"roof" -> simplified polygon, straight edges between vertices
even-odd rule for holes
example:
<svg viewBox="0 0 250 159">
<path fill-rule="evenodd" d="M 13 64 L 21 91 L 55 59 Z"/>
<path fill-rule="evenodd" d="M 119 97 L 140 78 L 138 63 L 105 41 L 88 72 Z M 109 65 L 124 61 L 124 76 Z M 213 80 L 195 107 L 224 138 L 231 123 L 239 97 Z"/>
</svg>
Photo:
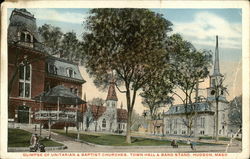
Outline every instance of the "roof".
<svg viewBox="0 0 250 159">
<path fill-rule="evenodd" d="M 117 109 L 117 121 L 120 122 L 127 122 L 127 110 L 125 109 Z"/>
<path fill-rule="evenodd" d="M 33 49 L 37 51 L 39 51 L 43 53 L 48 53 L 49 55 L 52 51 L 52 50 L 41 43 L 41 37 L 38 31 L 36 23 L 36 20 L 32 14 L 25 9 L 14 9 L 11 14 L 10 18 L 10 22 L 8 28 L 8 43 L 18 45 L 18 32 L 27 31 L 32 34 L 34 38 L 33 45 Z M 26 47 L 22 45 L 21 45 L 19 46 Z"/>
<path fill-rule="evenodd" d="M 47 69 L 46 68 L 47 74 L 47 75 L 53 77 L 57 77 L 72 80 L 77 80 L 82 83 L 86 82 L 85 81 L 82 76 L 79 69 L 78 65 L 68 61 L 58 58 L 51 56 L 50 57 L 46 59 Z M 68 69 L 71 69 L 73 71 L 73 75 L 70 77 L 68 74 Z"/>
<path fill-rule="evenodd" d="M 25 9 L 14 9 L 10 17 L 10 21 L 8 29 L 8 40 L 16 40 L 18 30 L 19 31 L 27 31 L 31 33 L 34 37 L 34 38 L 37 42 L 41 42 L 41 38 L 38 33 L 37 25 L 36 24 L 36 20 L 32 14 Z"/>
<path fill-rule="evenodd" d="M 220 103 L 221 102 L 226 102 L 227 103 L 228 102 L 226 98 L 221 96 L 219 98 Z M 215 97 L 207 97 L 207 101 L 210 102 L 211 102 L 215 101 Z"/>
<path fill-rule="evenodd" d="M 188 105 L 187 110 L 188 113 L 193 112 L 193 110 L 194 110 L 199 113 L 204 113 L 209 112 L 214 113 L 214 112 L 211 107 L 211 105 L 207 102 L 203 102 L 199 103 L 194 103 L 194 105 L 192 108 L 191 105 Z M 183 104 L 179 104 L 181 105 L 175 105 L 171 106 L 169 110 L 163 114 L 168 115 L 184 114 L 185 112 L 185 108 Z"/>
<path fill-rule="evenodd" d="M 115 89 L 115 84 L 112 80 L 112 82 L 110 82 L 108 93 L 106 100 L 111 100 L 118 101 L 118 100 Z"/>
<path fill-rule="evenodd" d="M 103 115 L 106 110 L 106 107 L 102 106 L 93 105 L 89 105 L 90 109 L 94 119 L 96 120 Z"/>
</svg>

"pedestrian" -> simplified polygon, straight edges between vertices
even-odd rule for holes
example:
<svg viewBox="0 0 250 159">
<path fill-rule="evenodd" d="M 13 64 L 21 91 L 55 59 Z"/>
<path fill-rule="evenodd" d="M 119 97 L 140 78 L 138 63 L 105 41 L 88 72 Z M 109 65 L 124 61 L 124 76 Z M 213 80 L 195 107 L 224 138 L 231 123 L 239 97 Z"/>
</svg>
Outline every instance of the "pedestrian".
<svg viewBox="0 0 250 159">
<path fill-rule="evenodd" d="M 174 148 L 178 148 L 178 144 L 176 140 L 174 140 L 171 142 L 171 146 Z"/>
<path fill-rule="evenodd" d="M 192 141 L 190 144 L 192 150 L 196 150 L 196 145 L 195 147 L 196 143 Z"/>
<path fill-rule="evenodd" d="M 30 141 L 30 152 L 36 152 L 38 148 L 38 139 L 39 141 L 37 134 L 32 134 Z"/>
</svg>

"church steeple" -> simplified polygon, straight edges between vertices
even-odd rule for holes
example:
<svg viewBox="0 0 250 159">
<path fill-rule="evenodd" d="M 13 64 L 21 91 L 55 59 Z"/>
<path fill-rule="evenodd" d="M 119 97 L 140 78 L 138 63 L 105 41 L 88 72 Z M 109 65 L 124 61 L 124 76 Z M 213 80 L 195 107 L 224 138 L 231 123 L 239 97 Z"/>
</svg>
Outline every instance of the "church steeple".
<svg viewBox="0 0 250 159">
<path fill-rule="evenodd" d="M 106 101 L 110 100 L 117 101 L 118 101 L 118 100 L 115 89 L 115 83 L 113 79 L 112 79 L 110 83 L 107 96 Z"/>
<path fill-rule="evenodd" d="M 219 56 L 218 41 L 218 35 L 216 35 L 216 44 L 215 53 L 214 64 L 214 68 L 212 76 L 221 76 L 219 64 Z"/>
</svg>

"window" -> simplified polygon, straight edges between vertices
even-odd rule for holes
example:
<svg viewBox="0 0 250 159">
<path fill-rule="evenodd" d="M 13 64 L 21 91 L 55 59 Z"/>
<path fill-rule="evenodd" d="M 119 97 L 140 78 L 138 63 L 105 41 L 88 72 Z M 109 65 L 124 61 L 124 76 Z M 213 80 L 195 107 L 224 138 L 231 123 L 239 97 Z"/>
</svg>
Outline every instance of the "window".
<svg viewBox="0 0 250 159">
<path fill-rule="evenodd" d="M 200 131 L 200 134 L 203 135 L 206 133 L 204 131 Z"/>
<path fill-rule="evenodd" d="M 78 95 L 78 89 L 75 89 L 74 92 L 74 94 Z"/>
<path fill-rule="evenodd" d="M 178 120 L 176 118 L 174 121 L 174 128 L 177 128 Z"/>
<path fill-rule="evenodd" d="M 222 91 L 221 89 L 221 95 L 225 94 L 224 93 L 223 89 Z"/>
<path fill-rule="evenodd" d="M 212 87 L 216 86 L 215 85 L 215 79 L 212 79 Z"/>
<path fill-rule="evenodd" d="M 57 69 L 58 71 L 57 67 L 52 64 L 48 64 L 48 72 L 52 74 L 57 74 Z"/>
<path fill-rule="evenodd" d="M 31 37 L 28 33 L 27 36 L 26 42 L 27 40 L 27 42 L 31 42 Z"/>
<path fill-rule="evenodd" d="M 74 77 L 75 72 L 70 68 L 67 68 L 67 76 L 70 77 Z"/>
<path fill-rule="evenodd" d="M 31 94 L 31 65 L 26 65 L 28 66 L 22 65 L 19 68 L 19 96 L 22 97 L 26 98 L 30 98 Z"/>
<path fill-rule="evenodd" d="M 175 129 L 174 134 L 177 134 L 177 131 Z"/>
<path fill-rule="evenodd" d="M 175 107 L 175 111 L 178 112 L 178 107 Z"/>
<path fill-rule="evenodd" d="M 204 128 L 205 126 L 205 117 L 201 117 L 201 128 Z"/>
<path fill-rule="evenodd" d="M 185 130 L 182 130 L 182 133 L 183 135 L 187 133 L 186 132 Z"/>
<path fill-rule="evenodd" d="M 105 128 L 106 128 L 106 120 L 104 118 L 102 121 L 102 127 Z"/>
<path fill-rule="evenodd" d="M 24 42 L 25 40 L 25 33 L 22 32 L 21 35 L 20 41 Z"/>
</svg>

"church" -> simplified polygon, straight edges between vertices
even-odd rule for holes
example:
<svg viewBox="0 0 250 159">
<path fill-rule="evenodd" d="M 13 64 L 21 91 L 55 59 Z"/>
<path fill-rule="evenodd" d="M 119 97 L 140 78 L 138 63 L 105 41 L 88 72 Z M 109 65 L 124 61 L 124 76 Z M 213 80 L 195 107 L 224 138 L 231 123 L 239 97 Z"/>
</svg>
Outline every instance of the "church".
<svg viewBox="0 0 250 159">
<path fill-rule="evenodd" d="M 97 105 L 87 104 L 86 107 L 83 117 L 83 130 L 88 131 L 96 131 L 109 132 L 122 133 L 126 131 L 127 123 L 127 111 L 128 110 L 124 109 L 122 103 L 120 108 L 117 107 L 118 100 L 115 89 L 115 85 L 113 81 L 111 81 L 109 87 L 107 95 L 106 102 L 104 105 Z"/>
<path fill-rule="evenodd" d="M 167 135 L 180 135 L 187 136 L 191 133 L 193 137 L 194 136 L 215 136 L 216 132 L 216 121 L 217 113 L 218 111 L 218 136 L 229 136 L 228 125 L 228 102 L 226 98 L 225 88 L 220 84 L 224 77 L 220 72 L 219 61 L 218 36 L 216 36 L 216 46 L 215 51 L 214 64 L 212 74 L 208 77 L 210 77 L 209 87 L 207 89 L 207 94 L 206 101 L 202 101 L 194 103 L 195 109 L 195 114 L 192 119 L 192 126 L 191 130 L 189 134 L 187 127 L 184 123 L 186 119 L 185 120 L 185 116 L 186 112 L 190 113 L 192 109 L 190 104 L 185 112 L 185 108 L 183 104 L 175 105 L 171 106 L 168 111 L 164 113 L 164 123 L 165 129 L 164 133 Z M 219 107 L 217 112 L 216 106 L 216 105 Z M 218 102 L 218 106 L 216 103 Z"/>
</svg>

